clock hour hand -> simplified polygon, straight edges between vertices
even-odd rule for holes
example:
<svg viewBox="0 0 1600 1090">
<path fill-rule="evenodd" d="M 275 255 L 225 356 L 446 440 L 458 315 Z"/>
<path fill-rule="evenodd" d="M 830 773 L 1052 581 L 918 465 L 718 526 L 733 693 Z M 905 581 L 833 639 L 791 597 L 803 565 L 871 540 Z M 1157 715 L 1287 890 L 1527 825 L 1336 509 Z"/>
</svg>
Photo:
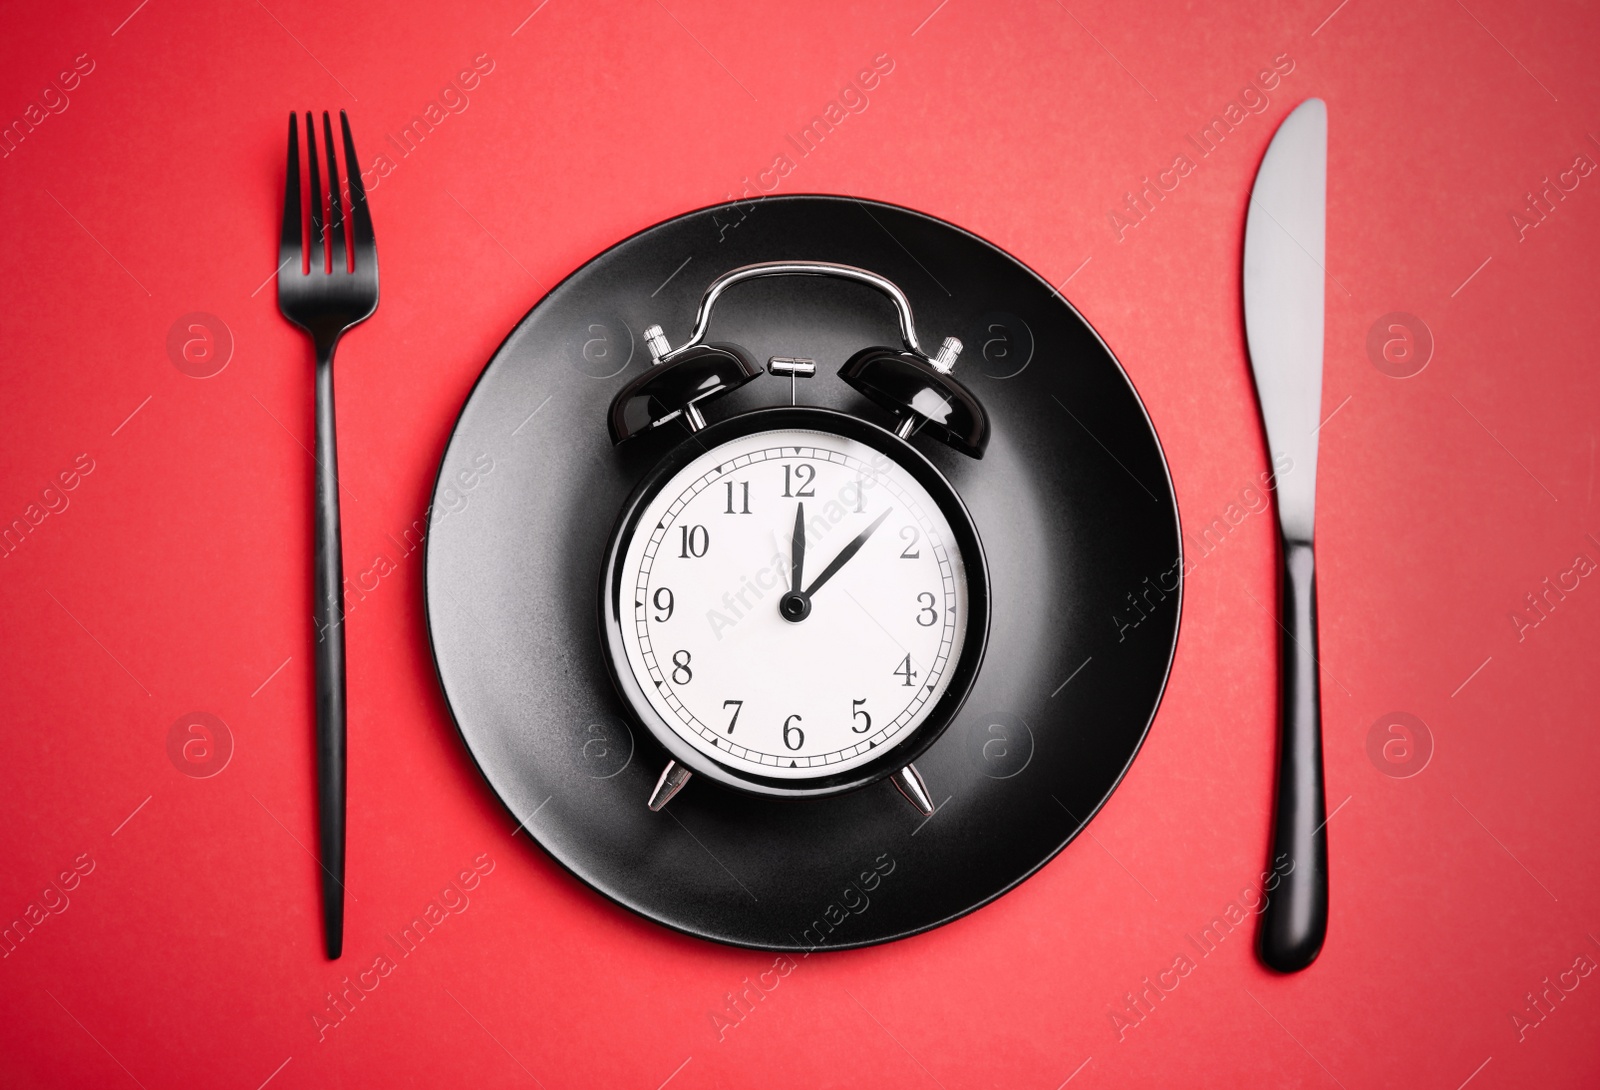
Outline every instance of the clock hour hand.
<svg viewBox="0 0 1600 1090">
<path fill-rule="evenodd" d="M 801 589 L 805 549 L 805 530 L 803 501 L 797 507 L 791 542 L 791 593 L 799 593 Z"/>
<path fill-rule="evenodd" d="M 850 560 L 864 545 L 870 537 L 892 512 L 893 508 L 888 508 L 841 550 L 839 553 L 805 590 L 804 595 L 809 598 Z"/>
<path fill-rule="evenodd" d="M 797 506 L 791 546 L 791 589 L 780 597 L 778 605 L 780 616 L 793 624 L 806 619 L 810 611 L 809 593 L 801 591 L 805 546 L 804 506 L 802 501 Z"/>
</svg>

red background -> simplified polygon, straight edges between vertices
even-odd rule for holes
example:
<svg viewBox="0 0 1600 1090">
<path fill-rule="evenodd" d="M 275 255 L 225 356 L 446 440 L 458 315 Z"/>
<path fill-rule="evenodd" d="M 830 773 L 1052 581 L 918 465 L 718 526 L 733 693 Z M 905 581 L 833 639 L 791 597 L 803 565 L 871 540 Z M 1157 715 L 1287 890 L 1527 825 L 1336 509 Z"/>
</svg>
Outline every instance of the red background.
<svg viewBox="0 0 1600 1090">
<path fill-rule="evenodd" d="M 751 6 L 684 0 L 481 5 L 246 3 L 212 7 L 120 3 L 7 8 L 0 50 L 0 114 L 14 119 L 81 53 L 95 68 L 0 165 L 6 215 L 2 515 L 9 526 L 81 452 L 95 467 L 0 565 L 6 727 L 0 740 L 0 917 L 15 919 L 81 854 L 94 864 L 63 906 L 0 962 L 0 1081 L 9 1086 L 617 1086 L 1131 1086 L 1592 1086 L 1600 1072 L 1600 975 L 1583 978 L 1534 1029 L 1526 994 L 1600 948 L 1595 657 L 1600 591 L 1587 577 L 1520 638 L 1512 613 L 1595 544 L 1598 173 L 1520 238 L 1510 215 L 1600 134 L 1595 12 L 1573 3 L 1429 0 L 1403 11 L 1364 0 L 1251 5 L 911 2 Z M 420 558 L 395 543 L 424 509 L 450 423 L 493 347 L 546 289 L 603 247 L 658 220 L 737 194 L 878 53 L 894 70 L 778 190 L 855 194 L 913 206 L 982 234 L 1063 287 L 1117 353 L 1147 405 L 1169 458 L 1189 542 L 1266 466 L 1241 333 L 1238 266 L 1249 185 L 1277 121 L 1310 94 L 1329 102 L 1328 316 L 1318 540 L 1333 912 L 1325 953 L 1303 975 L 1268 975 L 1238 930 L 1120 1040 L 1109 1014 L 1259 875 L 1267 854 L 1275 722 L 1274 523 L 1252 514 L 1190 574 L 1172 682 L 1143 752 L 1087 835 L 1012 894 L 958 923 L 889 947 L 808 957 L 721 1039 L 710 1015 L 773 957 L 688 940 L 592 895 L 525 840 L 473 770 L 437 690 L 422 623 Z M 338 355 L 346 573 L 396 565 L 350 610 L 350 890 L 346 959 L 321 957 L 314 845 L 309 599 L 312 385 L 307 345 L 276 311 L 273 276 L 287 109 L 348 108 L 365 161 L 480 53 L 495 63 L 469 102 L 373 190 L 384 301 Z M 1295 63 L 1271 98 L 1119 243 L 1106 217 L 1279 53 Z M 480 854 L 495 864 L 470 901 L 319 1042 L 324 999 Z M 1379 372 L 1367 354 L 1368 329 L 1394 310 L 1419 316 L 1437 340 L 1427 369 L 1403 381 Z M 165 346 L 175 321 L 196 310 L 220 317 L 235 341 L 226 369 L 202 381 L 178 371 Z M 221 774 L 197 780 L 167 754 L 171 724 L 196 710 L 221 717 L 236 749 Z M 1427 723 L 1435 751 L 1421 774 L 1397 779 L 1367 755 L 1368 729 L 1397 710 Z"/>
</svg>

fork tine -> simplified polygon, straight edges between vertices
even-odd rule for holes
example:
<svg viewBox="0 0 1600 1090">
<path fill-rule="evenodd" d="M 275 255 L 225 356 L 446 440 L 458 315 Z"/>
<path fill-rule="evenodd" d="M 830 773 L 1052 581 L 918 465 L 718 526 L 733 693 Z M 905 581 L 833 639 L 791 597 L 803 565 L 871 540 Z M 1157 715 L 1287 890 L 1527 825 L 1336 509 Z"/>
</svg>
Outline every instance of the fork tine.
<svg viewBox="0 0 1600 1090">
<path fill-rule="evenodd" d="M 352 246 L 357 265 L 375 263 L 376 257 L 374 231 L 349 122 L 345 111 L 341 109 L 341 123 L 350 194 L 350 211 Z"/>
<path fill-rule="evenodd" d="M 331 270 L 340 273 L 348 271 L 344 219 L 342 211 L 340 190 L 341 186 L 329 113 L 325 110 L 322 114 L 327 162 L 329 210 L 329 246 Z M 349 173 L 351 166 L 347 156 L 344 170 Z"/>
<path fill-rule="evenodd" d="M 304 241 L 301 201 L 298 137 L 298 115 L 292 111 L 289 116 L 287 162 L 285 180 L 284 206 L 279 258 L 281 265 L 287 262 L 292 255 L 296 261 L 296 271 L 303 271 Z"/>
<path fill-rule="evenodd" d="M 308 111 L 305 116 L 306 142 L 309 159 L 309 196 L 311 231 L 310 265 L 313 271 L 325 271 L 323 200 L 320 178 L 317 145 L 317 136 L 313 115 Z"/>
</svg>

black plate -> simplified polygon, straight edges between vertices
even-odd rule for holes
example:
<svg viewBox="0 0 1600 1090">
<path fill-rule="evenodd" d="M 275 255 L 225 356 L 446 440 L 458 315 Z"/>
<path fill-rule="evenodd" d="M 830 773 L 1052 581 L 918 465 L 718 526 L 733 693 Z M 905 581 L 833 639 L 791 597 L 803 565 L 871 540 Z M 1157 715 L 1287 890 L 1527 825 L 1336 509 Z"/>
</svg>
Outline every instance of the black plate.
<svg viewBox="0 0 1600 1090">
<path fill-rule="evenodd" d="M 1010 889 L 1059 852 L 1109 796 L 1140 746 L 1160 698 L 1174 651 L 1179 615 L 1179 525 L 1166 463 L 1143 407 L 1117 362 L 1091 328 L 1048 284 L 998 248 L 942 221 L 897 207 L 845 198 L 797 196 L 703 209 L 645 230 L 588 262 L 543 299 L 505 340 L 467 400 L 441 464 L 425 561 L 428 620 L 439 677 L 463 738 L 491 787 L 550 855 L 599 892 L 664 925 L 716 941 L 776 950 L 863 946 L 911 935 L 968 913 Z M 939 810 L 924 821 L 887 781 L 831 799 L 795 800 L 747 796 L 698 777 L 660 814 L 644 806 L 667 755 L 627 714 L 608 679 L 596 616 L 597 582 L 616 513 L 648 468 L 682 436 L 675 425 L 613 449 L 604 417 L 613 393 L 650 363 L 641 333 L 658 322 L 675 345 L 688 336 L 701 292 L 715 276 L 740 265 L 783 259 L 825 260 L 867 267 L 892 279 L 908 294 L 925 345 L 954 333 L 967 344 L 956 372 L 988 408 L 994 435 L 981 462 L 922 438 L 913 440 L 959 490 L 982 536 L 991 572 L 992 625 L 986 658 L 965 710 L 918 762 Z M 878 419 L 878 410 L 834 375 L 860 347 L 899 344 L 893 307 L 863 284 L 809 278 L 756 281 L 734 288 L 719 304 L 710 333 L 764 360 L 773 355 L 816 358 L 819 376 L 800 382 L 800 401 Z M 790 382 L 766 376 L 709 406 L 708 419 L 790 401 Z"/>
</svg>

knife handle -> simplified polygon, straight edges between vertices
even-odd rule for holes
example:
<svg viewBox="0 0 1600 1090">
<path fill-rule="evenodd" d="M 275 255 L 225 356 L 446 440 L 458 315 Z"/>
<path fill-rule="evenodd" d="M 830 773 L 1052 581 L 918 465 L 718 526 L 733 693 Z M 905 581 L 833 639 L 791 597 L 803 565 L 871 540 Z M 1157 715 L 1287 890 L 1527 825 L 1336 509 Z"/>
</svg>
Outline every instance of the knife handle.
<svg viewBox="0 0 1600 1090">
<path fill-rule="evenodd" d="M 1325 937 L 1328 913 L 1328 881 L 1325 796 L 1321 740 L 1314 554 L 1311 542 L 1283 542 L 1282 629 L 1282 714 L 1272 866 L 1275 872 L 1286 866 L 1264 912 L 1260 935 L 1260 957 L 1267 966 L 1284 974 L 1305 969 L 1319 954 Z"/>
</svg>

